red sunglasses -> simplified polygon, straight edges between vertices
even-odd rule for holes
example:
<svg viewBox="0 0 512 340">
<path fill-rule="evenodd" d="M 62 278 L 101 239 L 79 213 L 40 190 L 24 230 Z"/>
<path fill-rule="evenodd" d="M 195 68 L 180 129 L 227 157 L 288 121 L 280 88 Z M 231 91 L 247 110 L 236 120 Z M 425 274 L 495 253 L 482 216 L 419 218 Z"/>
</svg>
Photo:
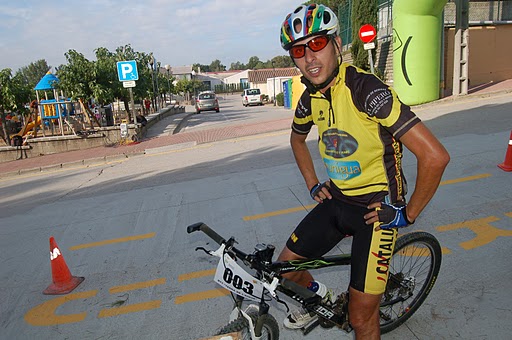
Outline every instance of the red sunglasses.
<svg viewBox="0 0 512 340">
<path fill-rule="evenodd" d="M 318 52 L 325 48 L 328 44 L 330 40 L 329 36 L 321 35 L 311 40 L 305 44 L 294 45 L 294 46 L 290 48 L 289 53 L 291 57 L 296 59 L 304 57 L 306 51 L 306 47 L 310 49 L 310 50 L 314 52 Z"/>
</svg>

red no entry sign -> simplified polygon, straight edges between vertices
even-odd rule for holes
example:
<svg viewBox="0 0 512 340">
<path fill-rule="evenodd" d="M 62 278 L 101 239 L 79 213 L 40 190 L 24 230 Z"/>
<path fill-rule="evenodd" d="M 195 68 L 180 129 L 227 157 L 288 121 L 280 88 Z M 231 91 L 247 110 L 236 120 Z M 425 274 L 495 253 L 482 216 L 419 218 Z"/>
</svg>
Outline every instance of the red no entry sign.
<svg viewBox="0 0 512 340">
<path fill-rule="evenodd" d="M 374 40 L 377 34 L 375 29 L 372 25 L 368 24 L 362 25 L 359 31 L 359 36 L 363 43 L 369 43 L 373 40 Z"/>
</svg>

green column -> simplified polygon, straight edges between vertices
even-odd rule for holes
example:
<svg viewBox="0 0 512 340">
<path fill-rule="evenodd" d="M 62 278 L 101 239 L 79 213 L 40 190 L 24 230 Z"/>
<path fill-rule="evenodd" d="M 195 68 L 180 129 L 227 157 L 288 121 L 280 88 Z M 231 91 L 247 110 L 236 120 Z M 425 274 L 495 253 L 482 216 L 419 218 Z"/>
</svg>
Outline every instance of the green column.
<svg viewBox="0 0 512 340">
<path fill-rule="evenodd" d="M 447 0 L 395 0 L 393 4 L 393 71 L 394 87 L 402 101 L 409 105 L 421 104 L 439 99 L 441 56 L 441 45 L 443 29 L 442 12 Z"/>
</svg>

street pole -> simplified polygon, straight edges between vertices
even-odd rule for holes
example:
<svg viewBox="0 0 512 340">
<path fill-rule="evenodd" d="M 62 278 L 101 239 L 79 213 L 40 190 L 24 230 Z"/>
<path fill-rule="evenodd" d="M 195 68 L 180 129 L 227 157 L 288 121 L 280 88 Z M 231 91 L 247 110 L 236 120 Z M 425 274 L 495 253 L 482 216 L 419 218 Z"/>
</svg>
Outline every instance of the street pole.
<svg viewBox="0 0 512 340">
<path fill-rule="evenodd" d="M 193 103 L 192 105 L 196 104 L 195 103 L 196 97 L 195 99 L 196 95 L 196 90 L 194 80 L 196 74 L 195 70 L 193 70 L 191 71 L 191 75 L 193 90 L 193 97 L 191 101 Z"/>
<path fill-rule="evenodd" d="M 375 74 L 374 64 L 372 54 L 372 50 L 370 49 L 368 49 L 369 62 L 371 70 L 371 73 L 374 74 Z"/>
<path fill-rule="evenodd" d="M 155 95 L 158 100 L 156 105 L 157 111 L 161 108 L 161 99 L 159 87 L 158 82 L 159 67 L 155 60 L 154 70 L 155 74 L 155 83 L 156 93 Z"/>
<path fill-rule="evenodd" d="M 270 62 L 272 63 L 273 69 L 273 98 L 274 106 L 276 106 L 276 96 L 275 79 L 275 70 L 274 61 Z"/>
<path fill-rule="evenodd" d="M 132 108 L 133 124 L 135 124 L 137 123 L 136 116 L 134 100 L 133 91 L 131 86 L 129 89 L 129 90 L 131 106 Z"/>
<path fill-rule="evenodd" d="M 169 64 L 166 64 L 165 67 L 167 71 L 168 88 L 168 89 L 170 100 L 169 105 L 172 101 L 172 96 L 170 84 L 170 68 L 171 68 Z"/>
<path fill-rule="evenodd" d="M 155 93 L 155 83 L 153 66 L 154 62 L 154 58 L 152 55 L 151 58 L 149 62 L 151 70 L 152 84 L 153 91 L 152 100 L 152 105 L 155 112 L 156 112 Z"/>
</svg>

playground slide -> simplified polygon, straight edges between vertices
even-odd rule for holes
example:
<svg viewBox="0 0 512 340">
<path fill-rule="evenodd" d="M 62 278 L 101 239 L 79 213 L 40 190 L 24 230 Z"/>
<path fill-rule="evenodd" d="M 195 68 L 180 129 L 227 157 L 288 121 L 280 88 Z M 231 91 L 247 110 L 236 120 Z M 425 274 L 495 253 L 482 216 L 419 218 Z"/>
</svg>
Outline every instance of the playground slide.
<svg viewBox="0 0 512 340">
<path fill-rule="evenodd" d="M 41 124 L 41 120 L 39 116 L 38 116 L 35 122 L 33 121 L 31 121 L 25 124 L 25 126 L 16 134 L 13 136 L 19 136 L 24 137 L 36 127 L 40 125 Z"/>
</svg>

